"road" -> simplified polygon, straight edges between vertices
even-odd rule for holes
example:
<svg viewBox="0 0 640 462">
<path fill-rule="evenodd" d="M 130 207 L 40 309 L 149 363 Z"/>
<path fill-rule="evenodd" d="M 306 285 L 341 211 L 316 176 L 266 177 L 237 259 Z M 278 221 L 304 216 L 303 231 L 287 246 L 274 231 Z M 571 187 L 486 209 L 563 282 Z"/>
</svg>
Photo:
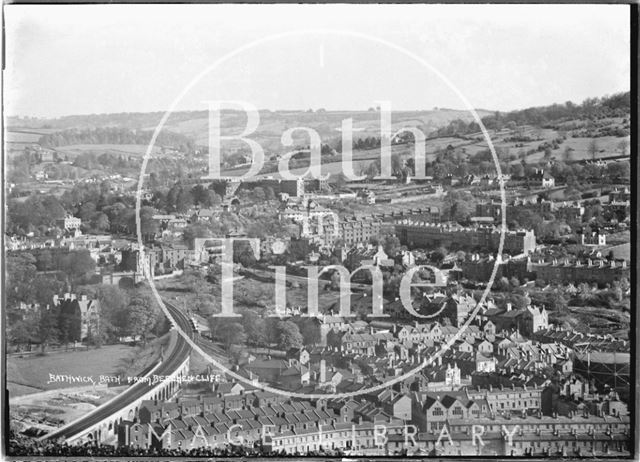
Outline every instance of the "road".
<svg viewBox="0 0 640 462">
<path fill-rule="evenodd" d="M 94 425 L 108 418 L 115 413 L 138 399 L 150 390 L 154 386 L 144 382 L 137 382 L 104 406 L 97 408 L 97 411 L 77 420 L 70 425 L 59 429 L 44 436 L 42 440 L 54 440 L 60 438 L 68 439 L 84 431 Z M 182 336 L 178 335 L 174 348 L 155 372 L 155 374 L 164 376 L 172 374 L 184 361 L 191 352 L 191 347 Z M 193 330 L 189 318 L 171 303 L 165 301 L 165 304 L 179 326 L 185 331 L 193 335 Z"/>
</svg>

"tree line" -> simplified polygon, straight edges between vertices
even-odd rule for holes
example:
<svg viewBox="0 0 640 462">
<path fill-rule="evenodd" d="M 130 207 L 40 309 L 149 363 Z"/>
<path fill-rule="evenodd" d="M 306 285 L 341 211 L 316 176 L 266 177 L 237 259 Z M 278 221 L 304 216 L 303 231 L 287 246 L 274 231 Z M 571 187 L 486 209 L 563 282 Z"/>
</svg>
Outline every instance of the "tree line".
<svg viewBox="0 0 640 462">
<path fill-rule="evenodd" d="M 98 128 L 76 129 L 70 129 L 44 135 L 38 140 L 41 146 L 50 148 L 69 145 L 84 144 L 148 144 L 152 137 L 154 131 L 148 130 L 132 130 L 121 127 L 96 127 Z M 156 140 L 156 146 L 167 146 L 172 147 L 182 152 L 193 152 L 195 148 L 194 142 L 184 135 L 166 130 L 161 131 Z"/>
<path fill-rule="evenodd" d="M 511 126 L 524 125 L 542 126 L 554 122 L 566 120 L 587 118 L 592 119 L 607 117 L 629 117 L 630 111 L 630 92 L 624 92 L 598 98 L 587 98 L 580 104 L 576 104 L 570 101 L 563 103 L 506 112 L 496 112 L 481 118 L 484 126 L 490 130 L 499 130 Z M 476 122 L 457 119 L 451 122 L 446 126 L 436 130 L 435 135 L 440 136 L 460 136 L 480 132 L 480 127 Z"/>
</svg>

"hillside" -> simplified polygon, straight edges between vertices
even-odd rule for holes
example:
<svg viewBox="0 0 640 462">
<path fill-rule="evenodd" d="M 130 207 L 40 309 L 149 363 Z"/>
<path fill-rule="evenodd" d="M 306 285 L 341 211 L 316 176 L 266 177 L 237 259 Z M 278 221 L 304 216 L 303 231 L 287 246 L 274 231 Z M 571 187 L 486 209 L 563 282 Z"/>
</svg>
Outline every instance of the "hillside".
<svg viewBox="0 0 640 462">
<path fill-rule="evenodd" d="M 155 112 L 65 116 L 54 119 L 42 119 L 7 117 L 7 151 L 11 181 L 23 183 L 40 171 L 46 171 L 49 179 L 73 179 L 113 173 L 135 178 L 148 142 L 163 113 Z M 630 100 L 628 92 L 600 98 L 590 98 L 579 104 L 569 102 L 509 112 L 478 111 L 503 164 L 536 164 L 556 160 L 574 162 L 629 155 Z M 308 136 L 302 129 L 293 133 L 294 147 L 282 146 L 281 137 L 286 130 L 298 127 L 308 127 L 318 132 L 322 142 L 322 173 L 338 174 L 342 168 L 340 127 L 343 120 L 352 118 L 354 171 L 360 174 L 380 157 L 380 113 L 373 109 L 366 111 L 319 111 L 260 111 L 259 126 L 250 137 L 264 147 L 266 162 L 262 174 L 272 174 L 277 171 L 278 155 L 309 144 Z M 466 163 L 486 164 L 486 173 L 494 172 L 486 141 L 470 112 L 450 109 L 435 109 L 422 111 L 397 111 L 392 113 L 393 130 L 403 127 L 417 127 L 428 136 L 426 144 L 427 161 Z M 161 184 L 185 176 L 200 177 L 206 168 L 208 136 L 208 115 L 206 111 L 183 111 L 172 114 L 158 138 L 148 173 L 155 172 Z M 240 175 L 249 168 L 250 151 L 242 140 L 223 143 L 223 175 Z M 247 117 L 242 111 L 224 111 L 221 119 L 223 135 L 239 134 L 246 127 Z M 405 161 L 414 154 L 413 139 L 405 134 L 394 141 L 393 152 Z M 300 174 L 308 165 L 308 157 L 299 156 L 289 164 L 292 171 Z M 428 173 L 437 177 L 444 171 L 454 169 L 454 165 L 445 165 L 444 170 L 434 164 Z M 54 153 L 53 159 L 47 160 L 37 151 L 38 146 L 51 149 Z"/>
</svg>

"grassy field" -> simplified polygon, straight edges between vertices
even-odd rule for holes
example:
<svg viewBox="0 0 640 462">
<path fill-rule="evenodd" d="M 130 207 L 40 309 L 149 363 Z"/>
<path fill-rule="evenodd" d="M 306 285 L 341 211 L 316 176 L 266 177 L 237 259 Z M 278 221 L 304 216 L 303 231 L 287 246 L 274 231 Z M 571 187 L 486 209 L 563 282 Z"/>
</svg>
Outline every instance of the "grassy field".
<svg viewBox="0 0 640 462">
<path fill-rule="evenodd" d="M 93 349 L 86 351 L 50 352 L 43 356 L 35 355 L 21 357 L 13 355 L 7 356 L 7 386 L 12 395 L 16 396 L 50 390 L 90 385 L 92 383 L 70 382 L 66 381 L 47 383 L 50 379 L 50 374 L 81 376 L 91 376 L 97 384 L 101 375 L 116 375 L 126 362 L 126 358 L 132 357 L 137 360 L 135 366 L 137 370 L 141 370 L 156 359 L 155 348 L 141 353 L 138 348 L 125 345 L 108 345 L 98 349 Z"/>
<path fill-rule="evenodd" d="M 630 137 L 620 137 L 608 136 L 595 138 L 598 148 L 604 151 L 598 154 L 599 157 L 608 157 L 622 155 L 618 149 L 618 144 L 623 140 L 630 141 Z M 560 149 L 563 150 L 565 146 L 569 146 L 575 150 L 574 155 L 574 159 L 577 160 L 590 159 L 590 156 L 588 152 L 588 146 L 594 138 L 568 138 Z"/>
<path fill-rule="evenodd" d="M 37 143 L 42 135 L 40 134 L 29 132 L 6 131 L 5 136 L 5 141 L 8 143 L 26 143 L 30 144 Z"/>
<path fill-rule="evenodd" d="M 354 150 L 352 163 L 354 172 L 357 176 L 372 163 L 380 159 L 381 154 L 379 148 L 367 150 Z M 340 156 L 336 156 L 335 160 L 321 164 L 321 171 L 323 175 L 330 174 L 333 178 L 343 172 L 343 164 Z M 396 145 L 391 147 L 391 151 L 392 155 L 396 154 L 405 159 L 414 155 L 414 147 L 411 145 Z M 228 176 L 239 176 L 247 172 L 249 168 L 247 165 L 243 167 L 224 170 L 222 174 Z M 433 161 L 435 157 L 434 151 L 437 149 L 428 145 L 425 158 L 429 161 Z M 308 166 L 296 168 L 290 168 L 291 173 L 297 175 L 301 175 L 306 172 Z M 255 177 L 267 177 L 280 178 L 279 172 L 259 174 Z M 450 143 L 446 142 L 445 146 Z"/>
<path fill-rule="evenodd" d="M 380 113 L 373 111 L 339 111 L 317 112 L 295 111 L 261 111 L 259 125 L 252 137 L 257 141 L 268 151 L 281 152 L 283 148 L 280 142 L 280 137 L 286 129 L 298 126 L 310 127 L 316 130 L 324 142 L 341 137 L 338 129 L 341 125 L 341 121 L 348 118 L 353 118 L 354 138 L 365 136 L 380 136 Z M 414 126 L 435 128 L 444 126 L 454 119 L 472 120 L 471 112 L 460 110 L 440 109 L 442 110 L 412 111 L 392 111 L 392 129 L 396 130 L 402 127 Z M 191 119 L 175 121 L 170 120 L 166 126 L 168 130 L 186 135 L 194 139 L 197 144 L 206 145 L 208 141 L 208 118 L 203 114 Z M 224 114 L 221 123 L 223 134 L 230 134 L 239 133 L 246 124 L 246 116 L 241 113 L 231 115 Z M 294 133 L 295 142 L 308 143 L 308 139 L 303 132 Z M 481 117 L 487 115 L 489 111 L 478 111 Z"/>
<path fill-rule="evenodd" d="M 588 160 L 590 156 L 588 149 L 589 144 L 595 139 L 599 150 L 598 157 L 608 157 L 620 155 L 618 144 L 623 140 L 630 141 L 630 137 L 620 137 L 610 136 L 594 138 L 580 137 L 575 138 L 568 136 L 566 140 L 561 144 L 559 149 L 553 152 L 552 156 L 559 160 L 563 160 L 565 148 L 569 147 L 573 149 L 572 160 Z M 541 129 L 534 127 L 526 127 L 522 130 L 522 134 L 533 138 L 540 137 L 540 140 L 528 142 L 508 142 L 503 139 L 514 135 L 507 130 L 497 132 L 490 132 L 492 143 L 496 149 L 508 149 L 511 154 L 517 154 L 521 151 L 525 152 L 534 149 L 544 142 L 550 142 L 554 139 L 559 137 L 558 131 L 550 129 Z M 484 140 L 463 145 L 467 153 L 471 155 L 488 148 L 487 144 Z M 528 163 L 541 162 L 545 153 L 541 151 L 529 155 L 525 158 Z M 469 136 L 471 137 L 482 136 L 481 132 Z M 520 163 L 519 158 L 511 163 Z"/>
</svg>

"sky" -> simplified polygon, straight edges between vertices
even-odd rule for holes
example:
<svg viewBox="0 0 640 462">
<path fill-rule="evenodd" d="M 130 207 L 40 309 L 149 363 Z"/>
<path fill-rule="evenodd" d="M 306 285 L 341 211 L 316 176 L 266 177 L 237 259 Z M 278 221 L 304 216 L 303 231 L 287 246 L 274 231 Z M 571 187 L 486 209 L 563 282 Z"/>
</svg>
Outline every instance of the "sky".
<svg viewBox="0 0 640 462">
<path fill-rule="evenodd" d="M 262 109 L 290 109 L 365 110 L 380 101 L 389 101 L 394 110 L 417 110 L 443 107 L 464 109 L 469 107 L 503 111 L 583 99 L 630 90 L 629 5 L 295 5 L 191 5 L 5 5 L 5 41 L 4 102 L 6 115 L 49 117 L 77 114 L 164 111 L 171 109 L 205 110 L 210 100 L 242 100 Z"/>
</svg>

